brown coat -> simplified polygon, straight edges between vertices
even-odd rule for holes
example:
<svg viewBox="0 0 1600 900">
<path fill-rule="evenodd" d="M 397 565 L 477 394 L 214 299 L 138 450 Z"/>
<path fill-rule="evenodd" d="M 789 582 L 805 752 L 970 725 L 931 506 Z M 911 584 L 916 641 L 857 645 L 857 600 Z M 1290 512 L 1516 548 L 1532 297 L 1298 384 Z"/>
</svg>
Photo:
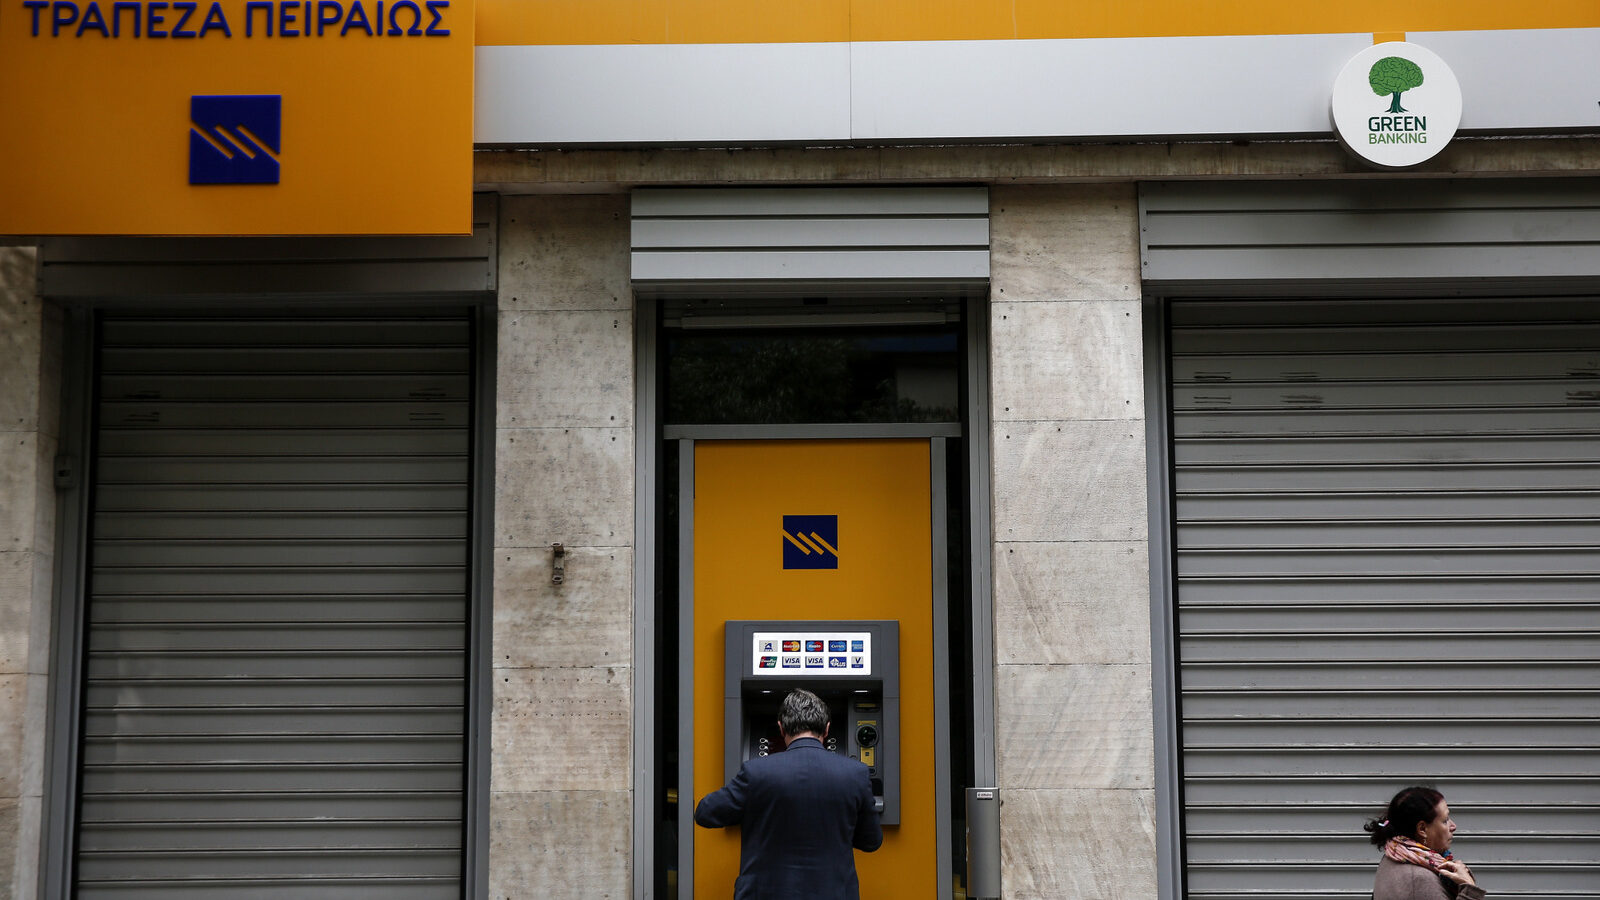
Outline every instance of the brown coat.
<svg viewBox="0 0 1600 900">
<path fill-rule="evenodd" d="M 1378 866 L 1372 900 L 1485 900 L 1486 892 L 1477 885 L 1458 885 L 1421 866 L 1399 862 L 1384 856 Z"/>
</svg>

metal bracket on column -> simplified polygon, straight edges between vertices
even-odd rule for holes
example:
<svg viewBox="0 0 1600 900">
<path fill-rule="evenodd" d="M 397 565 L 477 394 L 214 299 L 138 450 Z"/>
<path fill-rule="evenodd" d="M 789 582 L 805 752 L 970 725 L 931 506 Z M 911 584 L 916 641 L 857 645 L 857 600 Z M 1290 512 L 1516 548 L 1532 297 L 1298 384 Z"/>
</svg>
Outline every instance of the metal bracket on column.
<svg viewBox="0 0 1600 900">
<path fill-rule="evenodd" d="M 77 486 L 78 482 L 78 472 L 76 459 L 72 455 L 62 454 L 55 457 L 54 464 L 54 483 L 57 490 L 68 490 Z"/>
<path fill-rule="evenodd" d="M 565 551 L 562 542 L 555 542 L 551 544 L 552 554 L 552 584 L 561 585 L 564 581 L 564 561 Z"/>
</svg>

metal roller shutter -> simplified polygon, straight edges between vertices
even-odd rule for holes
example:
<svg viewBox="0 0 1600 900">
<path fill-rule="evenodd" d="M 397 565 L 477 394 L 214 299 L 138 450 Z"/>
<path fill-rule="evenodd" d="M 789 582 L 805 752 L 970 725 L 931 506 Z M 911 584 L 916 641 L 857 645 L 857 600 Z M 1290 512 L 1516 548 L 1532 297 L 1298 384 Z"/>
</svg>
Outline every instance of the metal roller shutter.
<svg viewBox="0 0 1600 900">
<path fill-rule="evenodd" d="M 107 316 L 98 339 L 98 396 L 76 879 L 80 898 L 459 898 L 462 878 L 471 324 L 467 318 L 167 318 Z"/>
<path fill-rule="evenodd" d="M 1432 782 L 1446 795 L 1461 829 L 1456 848 L 1495 897 L 1600 898 L 1600 389 L 1600 301 L 1522 299 L 1498 301 L 1173 302 L 1170 322 L 1183 823 L 1188 895 L 1199 899 L 1368 897 L 1377 855 L 1359 828 L 1400 786 Z"/>
<path fill-rule="evenodd" d="M 981 296 L 987 289 L 990 268 L 988 191 L 984 187 L 723 188 L 639 189 L 632 193 L 631 236 L 631 280 L 636 294 L 647 297 L 739 298 L 784 296 L 873 298 Z"/>
</svg>

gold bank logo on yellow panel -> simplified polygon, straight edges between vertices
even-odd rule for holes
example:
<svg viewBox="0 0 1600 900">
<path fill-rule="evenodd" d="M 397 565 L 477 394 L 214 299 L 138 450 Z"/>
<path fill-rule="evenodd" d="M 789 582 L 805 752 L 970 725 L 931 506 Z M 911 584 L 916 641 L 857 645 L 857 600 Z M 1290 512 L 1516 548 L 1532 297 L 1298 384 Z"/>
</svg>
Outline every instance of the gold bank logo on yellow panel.
<svg viewBox="0 0 1600 900">
<path fill-rule="evenodd" d="M 783 569 L 837 569 L 839 565 L 839 554 L 838 515 L 784 515 L 782 519 L 783 551 Z"/>
<path fill-rule="evenodd" d="M 276 95 L 248 95 L 244 96 L 199 96 L 191 98 L 189 161 L 189 184 L 277 184 L 280 179 L 279 154 L 281 150 L 281 97 Z"/>
<path fill-rule="evenodd" d="M 388 234 L 465 233 L 471 226 L 473 0 L 0 0 L 0 80 L 32 87 L 0 96 L 0 113 L 16 135 L 0 144 L 0 234 Z"/>
</svg>

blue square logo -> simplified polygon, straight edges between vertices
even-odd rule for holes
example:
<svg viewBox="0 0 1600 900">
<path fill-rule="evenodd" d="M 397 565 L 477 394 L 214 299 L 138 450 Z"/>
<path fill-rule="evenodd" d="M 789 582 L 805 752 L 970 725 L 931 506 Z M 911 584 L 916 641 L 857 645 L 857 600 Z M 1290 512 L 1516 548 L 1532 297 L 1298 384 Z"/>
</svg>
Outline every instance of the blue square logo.
<svg viewBox="0 0 1600 900">
<path fill-rule="evenodd" d="M 783 537 L 783 569 L 837 569 L 839 562 L 838 515 L 784 515 L 782 519 Z"/>
<path fill-rule="evenodd" d="M 191 96 L 189 178 L 190 185 L 227 184 L 279 184 L 279 155 L 281 151 L 281 95 Z"/>
</svg>

